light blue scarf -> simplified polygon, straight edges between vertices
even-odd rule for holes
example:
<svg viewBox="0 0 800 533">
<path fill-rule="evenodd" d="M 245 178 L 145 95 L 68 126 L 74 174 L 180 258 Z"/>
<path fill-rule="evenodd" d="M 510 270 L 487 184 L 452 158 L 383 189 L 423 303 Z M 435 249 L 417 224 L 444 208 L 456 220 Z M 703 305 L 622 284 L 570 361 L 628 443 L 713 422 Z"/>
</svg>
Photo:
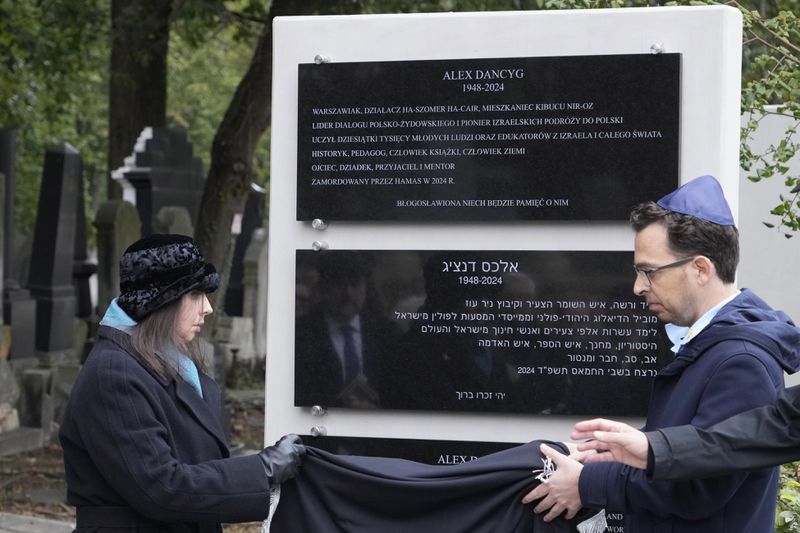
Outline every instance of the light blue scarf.
<svg viewBox="0 0 800 533">
<path fill-rule="evenodd" d="M 130 334 L 131 330 L 135 327 L 137 323 L 127 315 L 117 303 L 117 298 L 114 298 L 111 302 L 105 314 L 100 322 L 100 326 L 108 326 L 123 331 Z"/>
<path fill-rule="evenodd" d="M 199 377 L 199 373 L 195 364 L 191 359 L 181 352 L 176 347 L 172 346 L 167 350 L 167 357 L 175 364 L 177 364 L 179 371 L 184 380 L 190 384 L 196 391 L 201 398 L 203 397 L 202 389 Z"/>
<path fill-rule="evenodd" d="M 684 345 L 686 344 L 701 332 L 705 327 L 709 325 L 718 312 L 728 303 L 742 293 L 739 289 L 735 293 L 722 301 L 702 315 L 691 327 L 685 326 L 679 326 L 669 323 L 665 325 L 665 330 L 669 339 L 673 344 L 671 351 L 677 355 Z"/>
<path fill-rule="evenodd" d="M 202 399 L 203 394 L 198 371 L 196 366 L 192 360 L 173 346 L 168 349 L 167 357 L 173 364 L 177 365 L 178 370 L 183 379 L 191 385 Z M 113 299 L 99 325 L 113 327 L 130 335 L 137 323 L 118 305 L 116 298 Z"/>
</svg>

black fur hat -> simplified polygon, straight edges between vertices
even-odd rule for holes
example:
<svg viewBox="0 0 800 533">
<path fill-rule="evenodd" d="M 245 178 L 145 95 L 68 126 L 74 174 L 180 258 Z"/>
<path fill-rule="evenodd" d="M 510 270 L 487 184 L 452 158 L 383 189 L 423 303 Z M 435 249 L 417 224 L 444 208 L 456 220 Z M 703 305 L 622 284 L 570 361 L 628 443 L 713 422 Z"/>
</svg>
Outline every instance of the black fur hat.
<svg viewBox="0 0 800 533">
<path fill-rule="evenodd" d="M 138 322 L 154 311 L 181 298 L 185 294 L 193 290 L 200 290 L 207 293 L 216 290 L 219 284 L 219 276 L 213 265 L 205 262 L 198 248 L 189 237 L 175 234 L 153 234 L 134 243 L 125 250 L 120 262 L 120 295 L 117 300 L 118 305 L 134 320 Z"/>
</svg>

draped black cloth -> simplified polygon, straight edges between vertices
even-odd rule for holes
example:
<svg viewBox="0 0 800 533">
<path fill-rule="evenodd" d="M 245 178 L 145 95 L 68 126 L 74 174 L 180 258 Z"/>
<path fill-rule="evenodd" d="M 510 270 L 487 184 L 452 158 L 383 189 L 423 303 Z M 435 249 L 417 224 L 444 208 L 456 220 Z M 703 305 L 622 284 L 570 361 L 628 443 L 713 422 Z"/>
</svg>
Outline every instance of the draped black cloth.
<svg viewBox="0 0 800 533">
<path fill-rule="evenodd" d="M 559 518 L 547 524 L 533 511 L 533 504 L 522 505 L 521 498 L 540 483 L 532 470 L 544 468 L 538 446 L 544 441 L 534 441 L 527 444 L 485 456 L 473 461 L 457 465 L 438 466 L 391 458 L 335 455 L 309 446 L 299 477 L 282 484 L 280 499 L 270 529 L 271 533 L 309 532 L 332 533 L 418 533 L 422 532 L 451 533 L 556 533 L 577 531 L 576 524 L 594 515 L 598 511 L 584 510 L 572 521 Z M 567 452 L 561 443 L 546 442 L 552 447 Z"/>
</svg>

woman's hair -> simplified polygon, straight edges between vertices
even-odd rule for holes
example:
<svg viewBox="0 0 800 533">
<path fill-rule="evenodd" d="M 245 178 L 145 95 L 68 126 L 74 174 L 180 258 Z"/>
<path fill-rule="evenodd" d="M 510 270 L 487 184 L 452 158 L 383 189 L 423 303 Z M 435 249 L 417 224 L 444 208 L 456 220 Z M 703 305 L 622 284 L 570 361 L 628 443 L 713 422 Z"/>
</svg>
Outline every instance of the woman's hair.
<svg viewBox="0 0 800 533">
<path fill-rule="evenodd" d="M 193 299 L 183 297 L 171 303 L 154 311 L 141 320 L 133 330 L 131 336 L 132 345 L 140 357 L 141 361 L 147 368 L 160 377 L 167 379 L 178 377 L 179 373 L 176 363 L 167 358 L 166 353 L 173 347 L 191 359 L 200 371 L 204 370 L 204 361 L 198 337 L 187 343 L 178 337 L 176 329 L 181 310 L 181 304 L 185 301 L 187 305 L 196 305 Z"/>
</svg>

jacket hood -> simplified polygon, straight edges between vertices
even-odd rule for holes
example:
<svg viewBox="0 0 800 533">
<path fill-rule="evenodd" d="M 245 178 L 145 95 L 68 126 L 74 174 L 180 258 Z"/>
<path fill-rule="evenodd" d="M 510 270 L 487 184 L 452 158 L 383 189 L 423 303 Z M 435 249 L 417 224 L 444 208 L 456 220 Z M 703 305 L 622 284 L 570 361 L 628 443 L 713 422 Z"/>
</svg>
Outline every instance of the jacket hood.
<svg viewBox="0 0 800 533">
<path fill-rule="evenodd" d="M 742 289 L 742 293 L 723 307 L 702 333 L 684 346 L 680 353 L 679 357 L 693 360 L 713 345 L 720 342 L 739 339 L 756 344 L 771 354 L 786 372 L 791 374 L 800 369 L 800 329 L 793 322 L 790 317 L 781 311 L 775 310 L 749 289 Z"/>
</svg>

